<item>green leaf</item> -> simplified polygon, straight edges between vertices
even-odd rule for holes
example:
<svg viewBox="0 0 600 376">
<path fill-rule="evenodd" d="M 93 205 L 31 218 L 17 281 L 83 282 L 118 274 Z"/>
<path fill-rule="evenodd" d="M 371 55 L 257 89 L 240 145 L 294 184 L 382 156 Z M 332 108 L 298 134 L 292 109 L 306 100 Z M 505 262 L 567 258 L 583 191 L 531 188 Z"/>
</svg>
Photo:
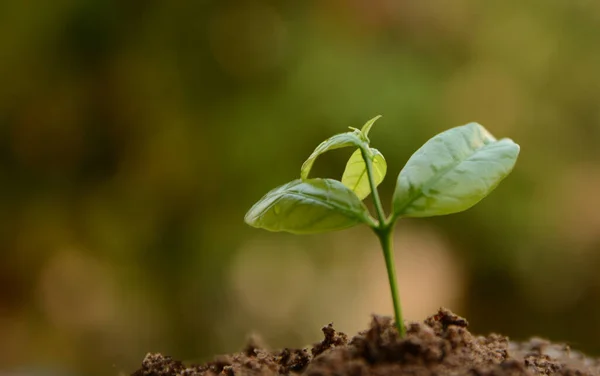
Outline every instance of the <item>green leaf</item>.
<svg viewBox="0 0 600 376">
<path fill-rule="evenodd" d="M 368 196 L 371 192 L 365 161 L 362 156 L 361 149 L 357 149 L 351 156 L 348 161 L 344 172 L 341 181 L 345 186 L 349 188 L 362 200 Z M 382 154 L 377 149 L 371 148 L 369 149 L 371 153 L 369 156 L 372 161 L 375 184 L 377 187 L 383 180 L 387 171 L 387 164 Z"/>
<path fill-rule="evenodd" d="M 361 132 L 364 136 L 366 139 L 368 136 L 368 134 L 373 125 L 378 119 L 382 117 L 383 116 L 379 115 L 375 117 L 366 122 L 364 126 L 362 127 Z"/>
<path fill-rule="evenodd" d="M 298 179 L 270 191 L 249 210 L 245 217 L 245 222 L 254 227 L 261 228 L 271 231 L 285 231 L 298 234 L 315 233 L 344 229 L 360 223 L 365 223 L 372 226 L 375 222 L 369 215 L 368 210 L 353 192 L 337 180 L 316 178 L 305 180 Z"/>
<path fill-rule="evenodd" d="M 360 131 L 357 130 L 335 135 L 319 144 L 317 147 L 309 157 L 303 164 L 301 168 L 301 179 L 307 179 L 314 163 L 318 156 L 328 151 L 341 148 L 352 146 L 360 147 L 364 142 L 361 137 Z"/>
<path fill-rule="evenodd" d="M 520 150 L 519 146 L 510 139 L 497 140 L 483 127 L 475 122 L 454 128 L 439 134 L 428 141 L 412 156 L 399 174 L 393 198 L 393 209 L 395 217 L 423 217 L 450 214 L 465 210 L 473 206 L 490 193 L 513 169 Z"/>
</svg>

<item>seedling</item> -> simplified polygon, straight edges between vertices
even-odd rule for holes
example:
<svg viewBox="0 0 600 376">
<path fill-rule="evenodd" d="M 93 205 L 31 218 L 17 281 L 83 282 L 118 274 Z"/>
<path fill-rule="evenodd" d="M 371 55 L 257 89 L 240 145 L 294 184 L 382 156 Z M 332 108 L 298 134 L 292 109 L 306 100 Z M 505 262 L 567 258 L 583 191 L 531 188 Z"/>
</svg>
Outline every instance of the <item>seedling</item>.
<svg viewBox="0 0 600 376">
<path fill-rule="evenodd" d="M 394 226 L 397 220 L 404 217 L 427 217 L 457 213 L 472 207 L 490 193 L 513 169 L 521 147 L 508 138 L 496 140 L 482 125 L 471 123 L 444 131 L 428 141 L 412 155 L 399 174 L 392 200 L 391 214 L 386 217 L 377 189 L 386 175 L 387 165 L 383 155 L 376 149 L 370 147 L 369 132 L 379 115 L 366 123 L 360 130 L 353 128 L 348 132 L 335 135 L 321 143 L 301 166 L 300 178 L 270 191 L 249 210 L 245 217 L 246 224 L 271 231 L 284 231 L 297 234 L 317 233 L 344 229 L 359 224 L 365 224 L 373 230 L 379 239 L 384 255 L 391 290 L 397 328 L 401 337 L 405 335 L 394 266 L 392 235 Z M 329 150 L 351 147 L 356 149 L 347 162 L 341 181 L 325 178 L 309 178 L 310 171 L 317 157 Z M 377 217 L 372 217 L 363 200 L 371 193 Z"/>
</svg>

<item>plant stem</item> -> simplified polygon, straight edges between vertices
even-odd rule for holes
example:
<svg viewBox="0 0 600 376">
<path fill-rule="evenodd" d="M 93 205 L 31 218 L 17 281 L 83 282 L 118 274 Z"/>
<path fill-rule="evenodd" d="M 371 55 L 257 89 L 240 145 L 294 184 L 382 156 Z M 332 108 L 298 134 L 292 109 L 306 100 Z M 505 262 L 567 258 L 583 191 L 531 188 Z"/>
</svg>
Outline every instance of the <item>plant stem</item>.
<svg viewBox="0 0 600 376">
<path fill-rule="evenodd" d="M 372 193 L 372 197 L 379 221 L 376 227 L 373 227 L 374 232 L 376 233 L 380 241 L 384 256 L 392 297 L 396 324 L 400 337 L 404 337 L 406 333 L 403 320 L 397 283 L 394 260 L 392 236 L 395 220 L 392 216 L 387 222 L 375 182 L 373 171 L 373 165 L 366 148 L 361 148 L 361 153 L 366 166 L 367 173 Z"/>
<path fill-rule="evenodd" d="M 375 182 L 373 172 L 373 166 L 372 161 L 367 152 L 366 148 L 361 148 L 361 152 L 363 159 L 365 162 L 368 177 L 372 193 L 372 197 L 375 207 L 379 222 L 379 228 L 383 228 L 386 222 L 385 219 L 385 215 L 378 192 Z"/>
<path fill-rule="evenodd" d="M 391 290 L 396 324 L 400 337 L 404 337 L 406 333 L 403 321 L 403 318 L 401 308 L 396 276 L 394 259 L 392 235 L 392 227 L 388 227 L 382 231 L 378 231 L 376 232 L 379 238 L 383 250 L 386 266 L 390 286 Z"/>
</svg>

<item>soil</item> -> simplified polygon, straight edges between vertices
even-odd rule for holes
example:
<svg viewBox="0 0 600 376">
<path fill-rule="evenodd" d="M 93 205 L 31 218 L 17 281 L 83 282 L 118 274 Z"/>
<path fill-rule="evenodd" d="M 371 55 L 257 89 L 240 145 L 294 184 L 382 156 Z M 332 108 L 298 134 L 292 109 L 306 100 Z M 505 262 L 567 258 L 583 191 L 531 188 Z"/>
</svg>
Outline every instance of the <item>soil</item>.
<svg viewBox="0 0 600 376">
<path fill-rule="evenodd" d="M 443 308 L 438 313 L 428 318 L 422 323 L 412 323 L 407 326 L 407 337 L 400 339 L 391 318 L 374 316 L 369 329 L 350 339 L 344 334 L 335 330 L 331 324 L 323 328 L 324 339 L 311 347 L 302 349 L 285 349 L 272 352 L 259 346 L 255 340 L 251 340 L 242 352 L 217 357 L 211 362 L 201 365 L 186 365 L 169 357 L 156 353 L 147 354 L 140 368 L 132 376 L 160 376 L 183 375 L 187 376 L 292 375 L 324 376 L 329 375 L 349 376 L 428 375 L 514 376 L 521 375 L 600 375 L 600 359 L 592 359 L 561 344 L 555 344 L 539 338 L 533 338 L 523 343 L 516 343 L 501 335 L 476 336 L 467 331 L 468 321 Z"/>
</svg>

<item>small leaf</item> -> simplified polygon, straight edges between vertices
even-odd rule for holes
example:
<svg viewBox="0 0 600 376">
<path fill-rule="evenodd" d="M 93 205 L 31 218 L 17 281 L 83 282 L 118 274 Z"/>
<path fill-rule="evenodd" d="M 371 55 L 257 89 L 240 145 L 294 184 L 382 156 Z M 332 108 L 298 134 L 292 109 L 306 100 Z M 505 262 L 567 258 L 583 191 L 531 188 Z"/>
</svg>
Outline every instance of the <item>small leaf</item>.
<svg viewBox="0 0 600 376">
<path fill-rule="evenodd" d="M 383 116 L 379 115 L 371 119 L 365 123 L 361 130 L 361 133 L 366 137 L 368 137 L 368 134 L 373 125 L 378 119 L 382 117 Z"/>
<path fill-rule="evenodd" d="M 347 228 L 363 222 L 373 226 L 373 220 L 369 215 L 368 210 L 353 192 L 337 180 L 316 178 L 318 179 L 296 180 L 270 191 L 249 210 L 245 217 L 245 222 L 254 227 L 261 228 L 271 231 L 284 231 L 298 234 L 315 233 L 337 230 Z"/>
<path fill-rule="evenodd" d="M 309 157 L 303 164 L 301 168 L 301 179 L 307 179 L 314 163 L 318 156 L 328 151 L 341 148 L 352 146 L 360 147 L 364 142 L 360 136 L 360 131 L 356 130 L 355 131 L 343 133 L 335 135 L 319 144 L 317 147 Z"/>
<path fill-rule="evenodd" d="M 476 123 L 470 123 L 441 133 L 429 140 L 412 156 L 399 174 L 393 198 L 394 216 L 423 217 L 450 214 L 465 210 L 473 206 L 490 193 L 512 170 L 516 162 L 520 149 L 518 145 L 509 139 L 496 140 L 484 127 Z"/>
<path fill-rule="evenodd" d="M 348 161 L 344 172 L 341 181 L 345 186 L 349 188 L 362 200 L 368 196 L 371 192 L 365 161 L 362 156 L 361 149 L 357 149 L 351 156 Z M 377 187 L 383 180 L 387 171 L 387 164 L 382 154 L 376 149 L 370 148 L 371 153 L 370 157 L 372 161 L 375 184 Z"/>
</svg>

